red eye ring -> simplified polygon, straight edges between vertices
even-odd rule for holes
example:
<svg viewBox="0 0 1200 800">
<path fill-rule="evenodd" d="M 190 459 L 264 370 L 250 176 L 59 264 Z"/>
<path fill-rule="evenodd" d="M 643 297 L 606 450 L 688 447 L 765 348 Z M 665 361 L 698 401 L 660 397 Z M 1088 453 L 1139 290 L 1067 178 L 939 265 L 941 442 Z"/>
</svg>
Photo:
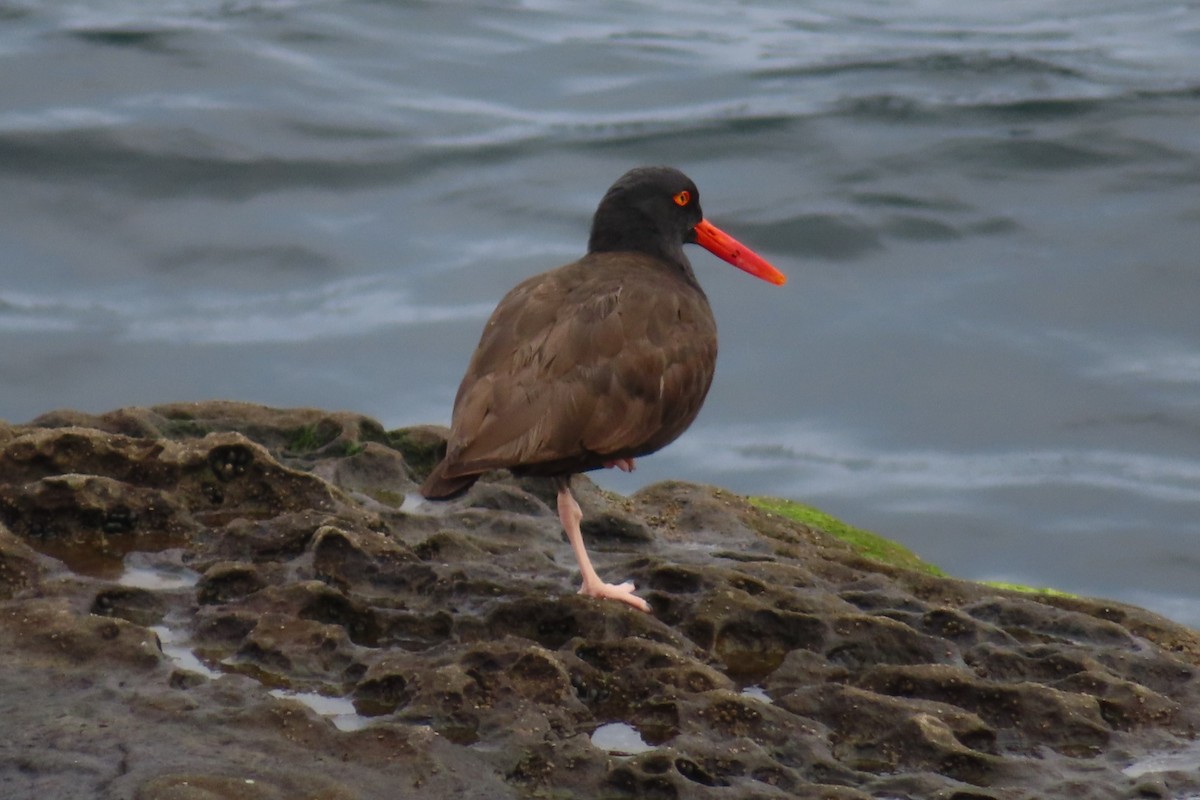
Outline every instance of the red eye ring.
<svg viewBox="0 0 1200 800">
<path fill-rule="evenodd" d="M 689 204 L 691 200 L 691 195 L 689 191 L 683 190 L 673 196 L 674 202 L 681 207 Z"/>
</svg>

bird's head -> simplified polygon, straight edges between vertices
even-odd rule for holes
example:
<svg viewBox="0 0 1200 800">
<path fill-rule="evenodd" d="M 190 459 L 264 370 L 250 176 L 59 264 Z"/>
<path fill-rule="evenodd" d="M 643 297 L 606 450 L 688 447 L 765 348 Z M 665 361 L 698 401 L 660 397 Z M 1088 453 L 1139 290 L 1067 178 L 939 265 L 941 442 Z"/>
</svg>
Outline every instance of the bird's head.
<svg viewBox="0 0 1200 800">
<path fill-rule="evenodd" d="M 589 244 L 589 252 L 631 251 L 645 253 L 691 269 L 681 245 L 695 242 L 720 258 L 757 277 L 778 285 L 786 283 L 786 277 L 753 251 L 704 219 L 698 190 L 694 182 L 680 171 L 670 167 L 640 167 L 628 171 L 612 185 L 601 201 L 594 216 Z"/>
</svg>

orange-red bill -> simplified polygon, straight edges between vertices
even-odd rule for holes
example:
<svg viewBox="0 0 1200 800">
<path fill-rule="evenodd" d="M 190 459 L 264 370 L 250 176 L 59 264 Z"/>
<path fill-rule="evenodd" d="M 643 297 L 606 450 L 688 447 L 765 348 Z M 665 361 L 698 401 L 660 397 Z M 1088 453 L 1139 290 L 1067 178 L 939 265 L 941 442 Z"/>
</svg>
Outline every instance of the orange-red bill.
<svg viewBox="0 0 1200 800">
<path fill-rule="evenodd" d="M 707 221 L 702 219 L 695 227 L 694 232 L 695 242 L 723 260 L 754 276 L 777 285 L 786 284 L 787 278 L 768 262 L 752 250 Z"/>
</svg>

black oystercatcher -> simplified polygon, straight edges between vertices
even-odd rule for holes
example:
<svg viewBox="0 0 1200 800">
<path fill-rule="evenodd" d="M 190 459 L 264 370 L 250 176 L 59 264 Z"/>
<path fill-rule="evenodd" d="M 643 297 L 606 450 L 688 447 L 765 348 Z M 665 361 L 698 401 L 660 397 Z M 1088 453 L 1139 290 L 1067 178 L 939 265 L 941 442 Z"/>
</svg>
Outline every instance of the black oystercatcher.
<svg viewBox="0 0 1200 800">
<path fill-rule="evenodd" d="M 630 170 L 607 191 L 594 215 L 587 255 L 573 263 L 525 280 L 503 298 L 487 323 L 456 397 L 447 453 L 419 490 L 428 499 L 448 498 L 463 492 L 485 471 L 504 467 L 516 474 L 553 477 L 558 491 L 558 512 L 582 572 L 582 594 L 619 600 L 647 612 L 650 608 L 629 583 L 605 584 L 592 568 L 580 531 L 581 511 L 568 486 L 572 474 L 609 466 L 632 471 L 635 458 L 654 452 L 676 439 L 698 415 L 714 374 L 718 337 L 710 306 L 682 248 L 693 242 L 754 276 L 781 286 L 787 279 L 762 258 L 702 218 L 697 187 L 687 176 L 669 167 L 647 167 Z"/>
</svg>

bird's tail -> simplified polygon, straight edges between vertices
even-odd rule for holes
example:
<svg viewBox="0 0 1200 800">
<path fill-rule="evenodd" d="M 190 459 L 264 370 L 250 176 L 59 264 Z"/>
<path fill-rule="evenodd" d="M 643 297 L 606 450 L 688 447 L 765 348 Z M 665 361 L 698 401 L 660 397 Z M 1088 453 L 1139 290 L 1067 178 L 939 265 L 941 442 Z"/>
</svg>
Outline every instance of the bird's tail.
<svg viewBox="0 0 1200 800">
<path fill-rule="evenodd" d="M 479 473 L 447 476 L 448 459 L 443 459 L 433 470 L 419 488 L 420 493 L 427 499 L 442 500 L 451 499 L 467 491 L 479 478 Z"/>
</svg>

